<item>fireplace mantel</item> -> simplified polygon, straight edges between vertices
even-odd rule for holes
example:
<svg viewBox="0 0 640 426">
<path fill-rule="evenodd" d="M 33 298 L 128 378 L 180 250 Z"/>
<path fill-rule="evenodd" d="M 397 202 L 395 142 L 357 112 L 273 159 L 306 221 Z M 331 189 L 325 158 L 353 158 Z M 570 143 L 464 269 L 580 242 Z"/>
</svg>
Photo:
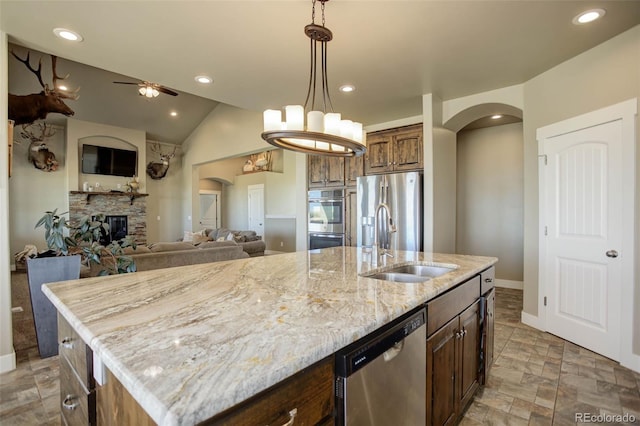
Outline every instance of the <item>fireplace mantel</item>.
<svg viewBox="0 0 640 426">
<path fill-rule="evenodd" d="M 75 194 L 86 195 L 86 202 L 89 203 L 92 196 L 112 196 L 110 197 L 119 196 L 127 196 L 130 200 L 130 204 L 133 204 L 135 198 L 144 197 L 150 195 L 146 193 L 137 193 L 117 191 L 100 192 L 94 191 L 70 191 L 70 194 Z"/>
</svg>

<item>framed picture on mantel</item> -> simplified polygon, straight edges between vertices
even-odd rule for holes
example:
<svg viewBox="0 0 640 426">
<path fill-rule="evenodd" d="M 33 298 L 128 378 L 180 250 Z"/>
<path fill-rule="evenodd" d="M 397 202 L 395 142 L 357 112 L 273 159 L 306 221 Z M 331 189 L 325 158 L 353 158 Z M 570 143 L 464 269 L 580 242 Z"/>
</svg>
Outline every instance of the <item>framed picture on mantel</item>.
<svg viewBox="0 0 640 426">
<path fill-rule="evenodd" d="M 14 121 L 12 120 L 8 120 L 8 130 L 7 134 L 8 144 L 8 176 L 11 177 L 12 171 L 12 162 L 13 148 L 12 150 L 13 142 L 13 135 Z"/>
</svg>

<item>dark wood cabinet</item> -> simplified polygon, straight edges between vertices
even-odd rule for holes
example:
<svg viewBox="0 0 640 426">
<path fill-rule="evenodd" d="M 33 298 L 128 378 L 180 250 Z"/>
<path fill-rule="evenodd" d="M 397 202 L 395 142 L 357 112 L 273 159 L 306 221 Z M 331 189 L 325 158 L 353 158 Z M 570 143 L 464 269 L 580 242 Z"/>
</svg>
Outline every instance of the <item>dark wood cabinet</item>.
<svg viewBox="0 0 640 426">
<path fill-rule="evenodd" d="M 493 360 L 495 317 L 495 267 L 493 266 L 480 273 L 481 279 L 481 296 L 483 313 L 481 312 L 482 321 L 481 322 L 481 349 L 482 353 L 481 362 L 480 384 L 485 385 Z"/>
<path fill-rule="evenodd" d="M 459 374 L 458 379 L 459 392 L 458 407 L 458 413 L 461 413 L 473 397 L 479 385 L 480 340 L 479 312 L 480 301 L 478 300 L 460 315 L 459 320 L 459 331 L 460 335 L 457 342 L 459 346 L 458 354 L 459 358 L 458 367 Z"/>
<path fill-rule="evenodd" d="M 346 157 L 344 161 L 345 161 L 345 186 L 357 186 L 357 177 L 364 175 L 364 156 L 354 156 L 352 157 Z"/>
<path fill-rule="evenodd" d="M 480 277 L 476 276 L 427 304 L 428 325 L 427 352 L 427 394 L 426 399 L 427 425 L 436 426 L 455 424 L 472 398 L 479 386 L 480 340 L 481 333 L 480 324 Z"/>
<path fill-rule="evenodd" d="M 334 157 L 314 155 L 308 155 L 308 187 L 311 188 L 323 187 L 344 186 L 345 180 L 345 167 L 344 158 L 340 157 Z"/>
<path fill-rule="evenodd" d="M 485 314 L 483 328 L 483 365 L 481 379 L 481 384 L 485 385 L 494 357 L 494 343 L 495 339 L 494 335 L 495 321 L 495 289 L 492 289 L 484 295 L 485 305 Z"/>
<path fill-rule="evenodd" d="M 272 425 L 299 424 L 304 425 L 333 424 L 334 398 L 333 388 L 334 378 L 334 357 L 331 356 L 305 369 L 288 379 L 242 403 L 228 411 L 218 415 L 203 424 L 220 425 Z"/>
<path fill-rule="evenodd" d="M 427 390 L 426 394 L 427 402 L 427 425 L 446 425 L 453 424 L 456 419 L 456 388 L 455 383 L 456 369 L 456 334 L 458 330 L 458 318 L 455 318 L 427 339 Z"/>
<path fill-rule="evenodd" d="M 409 126 L 377 132 L 371 133 L 367 135 L 367 150 L 364 161 L 364 171 L 366 175 L 371 174 L 419 170 L 423 170 L 423 133 L 422 124 Z"/>
</svg>

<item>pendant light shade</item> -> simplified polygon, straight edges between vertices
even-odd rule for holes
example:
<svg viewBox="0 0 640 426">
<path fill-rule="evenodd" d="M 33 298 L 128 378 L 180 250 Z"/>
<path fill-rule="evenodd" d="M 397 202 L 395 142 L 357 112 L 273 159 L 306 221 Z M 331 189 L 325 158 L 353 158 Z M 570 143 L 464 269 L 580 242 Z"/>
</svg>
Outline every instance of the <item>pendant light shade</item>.
<svg viewBox="0 0 640 426">
<path fill-rule="evenodd" d="M 324 26 L 325 20 L 324 14 L 325 4 L 328 0 L 318 0 L 322 7 L 322 25 L 315 24 L 315 8 L 316 0 L 312 0 L 312 23 L 305 27 L 305 34 L 311 39 L 311 68 L 307 96 L 304 105 L 289 105 L 284 107 L 285 116 L 283 121 L 282 111 L 269 109 L 264 112 L 264 130 L 262 134 L 263 139 L 274 146 L 303 153 L 345 157 L 362 155 L 366 152 L 365 134 L 361 123 L 342 118 L 340 113 L 334 112 L 329 94 L 327 74 L 327 44 L 333 37 L 332 32 Z M 316 83 L 322 87 L 322 108 L 316 104 Z M 321 69 L 319 76 L 317 70 L 318 65 Z M 320 53 L 320 65 L 317 59 Z"/>
</svg>

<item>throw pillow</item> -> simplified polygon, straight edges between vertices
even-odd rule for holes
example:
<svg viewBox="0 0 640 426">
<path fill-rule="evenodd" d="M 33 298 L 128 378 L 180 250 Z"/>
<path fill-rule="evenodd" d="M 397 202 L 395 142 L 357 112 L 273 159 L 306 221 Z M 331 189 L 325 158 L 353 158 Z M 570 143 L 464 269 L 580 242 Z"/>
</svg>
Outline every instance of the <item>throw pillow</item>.
<svg viewBox="0 0 640 426">
<path fill-rule="evenodd" d="M 212 240 L 207 236 L 203 235 L 197 233 L 193 235 L 193 244 L 196 245 L 197 245 L 204 242 Z"/>
<path fill-rule="evenodd" d="M 184 233 L 183 240 L 185 242 L 193 242 L 193 232 L 189 231 L 185 231 Z"/>
<path fill-rule="evenodd" d="M 233 233 L 229 233 L 226 238 L 227 241 L 234 241 L 234 235 Z"/>
<path fill-rule="evenodd" d="M 226 238 L 224 237 L 218 237 L 215 241 L 219 242 L 226 241 Z"/>
</svg>

